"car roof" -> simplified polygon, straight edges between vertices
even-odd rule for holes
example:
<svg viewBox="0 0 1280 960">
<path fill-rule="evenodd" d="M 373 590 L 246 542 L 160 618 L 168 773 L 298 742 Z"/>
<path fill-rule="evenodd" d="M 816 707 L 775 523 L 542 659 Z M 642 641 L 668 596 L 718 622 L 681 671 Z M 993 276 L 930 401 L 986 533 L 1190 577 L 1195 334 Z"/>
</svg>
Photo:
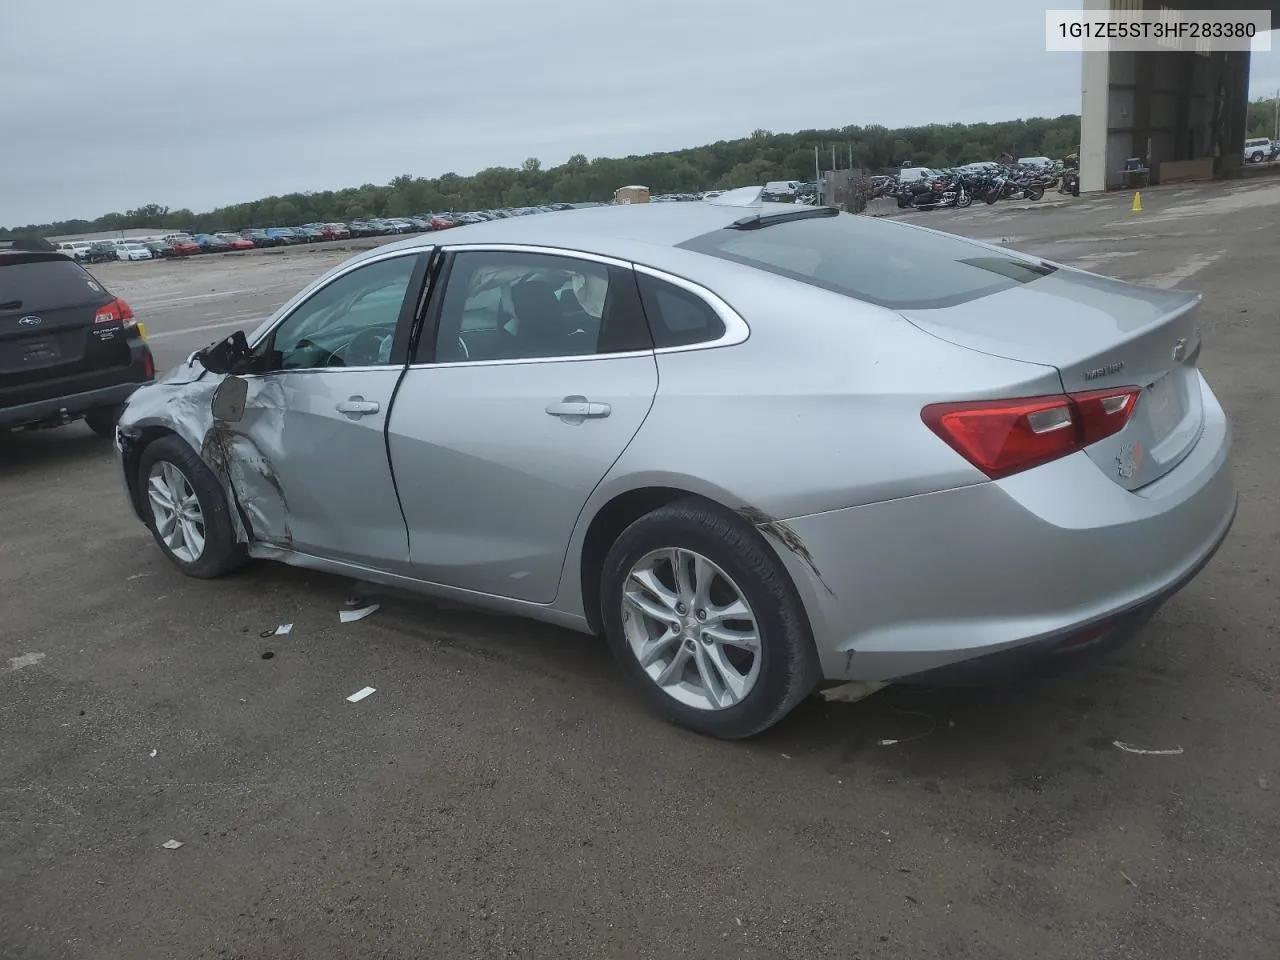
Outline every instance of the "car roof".
<svg viewBox="0 0 1280 960">
<path fill-rule="evenodd" d="M 519 216 L 466 224 L 451 228 L 443 237 L 438 233 L 421 234 L 376 249 L 380 251 L 441 245 L 504 243 L 554 247 L 619 258 L 644 260 L 646 252 L 654 254 L 663 249 L 672 251 L 680 244 L 695 237 L 723 228 L 744 217 L 762 214 L 793 212 L 807 208 L 781 203 L 765 203 L 755 207 L 725 206 L 703 201 L 673 203 L 609 205 L 585 209 L 546 212 L 535 216 Z"/>
</svg>

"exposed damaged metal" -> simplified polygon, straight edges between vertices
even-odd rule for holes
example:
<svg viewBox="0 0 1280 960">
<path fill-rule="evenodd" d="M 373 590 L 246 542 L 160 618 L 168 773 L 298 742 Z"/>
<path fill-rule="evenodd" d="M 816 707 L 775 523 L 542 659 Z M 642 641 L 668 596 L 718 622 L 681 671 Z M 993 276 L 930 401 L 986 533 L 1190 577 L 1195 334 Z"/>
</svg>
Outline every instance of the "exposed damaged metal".
<svg viewBox="0 0 1280 960">
<path fill-rule="evenodd" d="M 273 467 L 273 458 L 279 454 L 285 408 L 279 387 L 259 380 L 250 382 L 234 376 L 220 380 L 176 379 L 173 385 L 182 389 L 164 389 L 161 384 L 134 397 L 132 424 L 120 434 L 121 453 L 127 458 L 133 457 L 144 431 L 160 427 L 185 439 L 216 476 L 228 500 L 233 531 L 238 542 L 291 549 L 293 544 L 286 493 Z M 241 423 L 249 401 L 257 414 L 252 423 Z M 214 416 L 219 412 L 234 422 Z M 253 429 L 256 439 L 248 434 Z"/>
<path fill-rule="evenodd" d="M 799 535 L 787 524 L 770 516 L 763 511 L 753 506 L 744 506 L 737 510 L 738 515 L 753 525 L 764 535 L 776 541 L 796 556 L 807 566 L 830 596 L 835 597 L 835 593 L 827 583 L 818 568 L 809 550 Z"/>
<path fill-rule="evenodd" d="M 283 487 L 272 466 L 272 459 L 254 439 L 221 420 L 213 420 L 206 430 L 200 449 L 201 457 L 217 476 L 235 509 L 233 518 L 238 539 L 244 542 L 256 541 L 288 548 L 293 546 L 287 498 Z"/>
</svg>

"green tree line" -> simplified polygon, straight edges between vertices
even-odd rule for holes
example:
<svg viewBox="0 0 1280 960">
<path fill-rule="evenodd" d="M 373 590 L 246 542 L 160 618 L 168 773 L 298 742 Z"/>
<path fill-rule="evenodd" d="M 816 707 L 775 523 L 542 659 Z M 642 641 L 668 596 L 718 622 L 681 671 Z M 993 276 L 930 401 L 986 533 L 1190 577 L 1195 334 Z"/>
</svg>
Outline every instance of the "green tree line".
<svg viewBox="0 0 1280 960">
<path fill-rule="evenodd" d="M 1005 150 L 1017 156 L 1042 155 L 1058 158 L 1075 151 L 1079 140 L 1079 116 L 1068 115 L 993 123 L 932 125 L 897 129 L 874 126 L 778 133 L 758 129 L 748 137 L 669 152 L 621 158 L 589 158 L 578 153 L 560 165 L 545 169 L 537 158 L 527 159 L 520 168 L 490 167 L 467 177 L 451 172 L 432 179 L 404 174 L 385 184 L 268 197 L 200 213 L 151 203 L 123 212 L 112 212 L 93 220 L 73 220 L 0 229 L 0 240 L 24 234 L 47 236 L 148 228 L 202 232 L 385 216 L 523 206 L 544 203 L 606 201 L 620 185 L 645 184 L 655 193 L 677 193 L 760 184 L 772 180 L 813 179 L 816 146 L 821 169 L 853 167 L 875 173 L 908 163 L 939 167 L 992 159 Z"/>
<path fill-rule="evenodd" d="M 1278 102 L 1276 98 L 1259 98 L 1249 103 L 1247 110 L 1246 129 L 1246 138 L 1280 138 L 1280 132 L 1277 128 L 1277 108 Z"/>
</svg>

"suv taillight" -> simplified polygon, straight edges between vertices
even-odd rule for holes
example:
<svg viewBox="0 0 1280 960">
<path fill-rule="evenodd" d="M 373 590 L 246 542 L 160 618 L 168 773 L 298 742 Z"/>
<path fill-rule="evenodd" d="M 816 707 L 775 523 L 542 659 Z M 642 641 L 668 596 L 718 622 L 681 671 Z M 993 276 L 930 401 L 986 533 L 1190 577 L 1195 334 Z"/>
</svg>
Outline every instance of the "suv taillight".
<svg viewBox="0 0 1280 960">
<path fill-rule="evenodd" d="M 1014 399 L 933 404 L 924 408 L 921 415 L 926 425 L 957 452 L 993 480 L 1064 457 L 1118 432 L 1128 423 L 1141 392 L 1141 387 L 1131 386 L 1061 395 Z"/>
<path fill-rule="evenodd" d="M 132 310 L 126 301 L 116 298 L 109 303 L 99 307 L 95 316 L 94 323 L 99 324 L 119 322 L 127 331 L 136 328 L 137 324 Z"/>
</svg>

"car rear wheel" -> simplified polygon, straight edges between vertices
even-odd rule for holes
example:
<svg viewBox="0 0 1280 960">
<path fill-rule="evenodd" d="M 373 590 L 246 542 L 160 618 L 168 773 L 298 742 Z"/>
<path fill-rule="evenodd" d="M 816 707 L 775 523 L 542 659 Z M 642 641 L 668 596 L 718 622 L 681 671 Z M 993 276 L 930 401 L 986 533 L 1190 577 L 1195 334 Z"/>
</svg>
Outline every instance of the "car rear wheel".
<svg viewBox="0 0 1280 960">
<path fill-rule="evenodd" d="M 155 440 L 144 449 L 140 458 L 138 479 L 148 525 L 161 548 L 173 563 L 186 574 L 199 578 L 217 578 L 242 565 L 247 559 L 245 547 L 236 541 L 225 496 L 215 475 L 183 440 L 174 435 Z"/>
<path fill-rule="evenodd" d="M 775 725 L 817 686 L 820 673 L 805 613 L 781 562 L 755 530 L 738 517 L 693 499 L 669 504 L 637 520 L 622 533 L 606 557 L 601 589 L 602 617 L 610 646 L 631 680 L 655 709 L 686 728 L 725 739 L 747 738 Z"/>
<path fill-rule="evenodd" d="M 114 438 L 115 428 L 123 407 L 119 405 L 94 409 L 87 412 L 84 417 L 86 425 L 97 435 L 104 438 Z"/>
</svg>

